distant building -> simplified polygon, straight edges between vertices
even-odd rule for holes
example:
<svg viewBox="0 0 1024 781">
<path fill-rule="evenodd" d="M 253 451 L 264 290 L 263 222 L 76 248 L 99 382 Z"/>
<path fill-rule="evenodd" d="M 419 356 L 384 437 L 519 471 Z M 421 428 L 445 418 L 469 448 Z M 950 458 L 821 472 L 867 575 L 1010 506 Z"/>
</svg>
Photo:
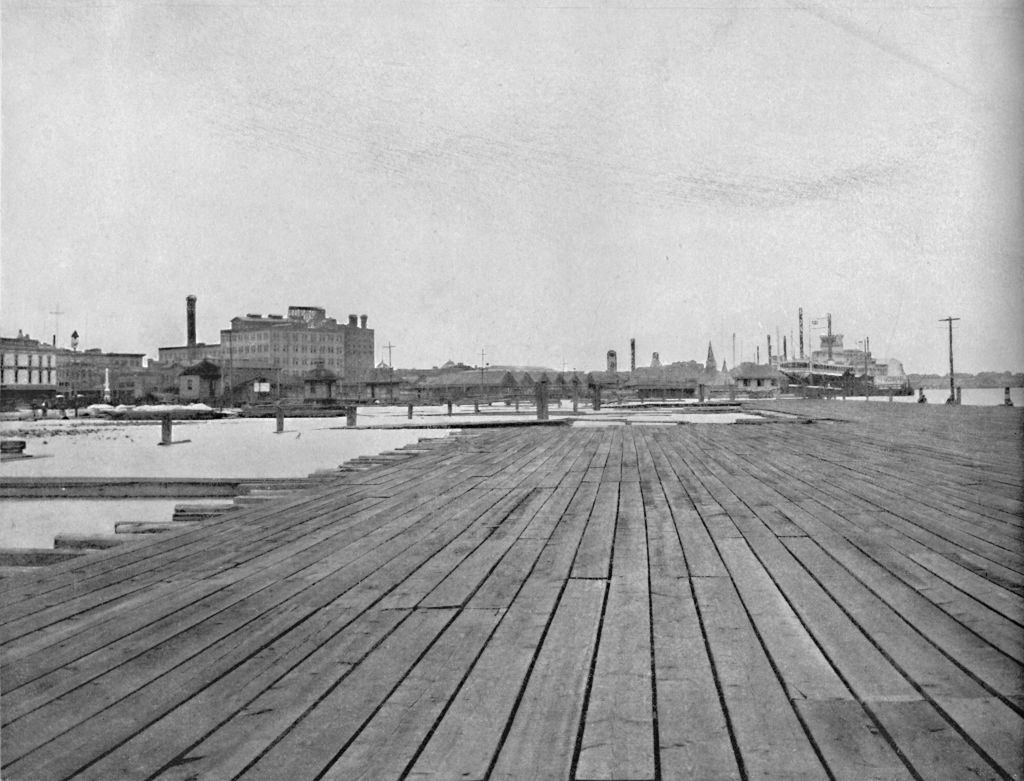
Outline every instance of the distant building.
<svg viewBox="0 0 1024 781">
<path fill-rule="evenodd" d="M 5 407 L 13 406 L 18 403 L 51 402 L 57 394 L 57 372 L 61 351 L 51 345 L 33 339 L 19 331 L 18 337 L 0 337 L 0 398 Z"/>
<path fill-rule="evenodd" d="M 788 386 L 788 378 L 773 366 L 744 362 L 731 371 L 731 375 L 735 382 L 736 388 L 751 395 L 773 396 Z"/>
<path fill-rule="evenodd" d="M 336 319 L 327 317 L 323 307 L 289 306 L 287 315 L 267 314 L 249 314 L 232 318 L 230 328 L 222 330 L 220 344 L 212 345 L 202 343 L 158 349 L 161 364 L 191 365 L 195 361 L 204 359 L 218 364 L 229 379 L 235 368 L 263 368 L 272 374 L 300 378 L 321 366 L 336 375 L 340 385 L 362 382 L 369 378 L 373 369 L 374 347 L 374 331 L 367 327 L 367 315 L 350 315 L 347 324 L 338 323 Z"/>
<path fill-rule="evenodd" d="M 222 376 L 219 367 L 212 362 L 204 359 L 192 366 L 185 368 L 179 376 L 179 398 L 186 401 L 193 401 L 213 403 L 222 393 Z"/>
<path fill-rule="evenodd" d="M 81 352 L 61 350 L 57 373 L 58 392 L 68 397 L 72 394 L 85 397 L 86 401 L 97 401 L 102 397 L 105 385 L 109 379 L 112 401 L 116 403 L 130 403 L 141 395 L 144 353 L 105 352 L 96 347 Z"/>
</svg>

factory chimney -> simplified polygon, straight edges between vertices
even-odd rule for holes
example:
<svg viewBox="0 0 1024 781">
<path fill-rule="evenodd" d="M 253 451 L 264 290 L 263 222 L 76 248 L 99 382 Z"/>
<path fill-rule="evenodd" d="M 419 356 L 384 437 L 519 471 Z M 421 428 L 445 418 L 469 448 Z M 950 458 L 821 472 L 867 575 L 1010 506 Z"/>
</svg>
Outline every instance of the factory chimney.
<svg viewBox="0 0 1024 781">
<path fill-rule="evenodd" d="M 630 338 L 630 370 L 631 372 L 635 371 L 636 367 L 636 342 L 634 338 Z"/>
<path fill-rule="evenodd" d="M 607 353 L 607 371 L 611 373 L 617 372 L 617 354 L 615 350 L 609 350 Z"/>
<path fill-rule="evenodd" d="M 767 348 L 768 364 L 771 365 L 772 361 L 772 355 L 771 338 L 770 334 L 767 334 Z"/>
<path fill-rule="evenodd" d="M 187 345 L 190 349 L 195 348 L 197 342 L 196 337 L 196 295 L 188 295 L 186 299 L 187 323 Z"/>
<path fill-rule="evenodd" d="M 368 316 L 365 314 L 360 315 L 360 328 L 366 329 L 367 325 Z"/>
</svg>

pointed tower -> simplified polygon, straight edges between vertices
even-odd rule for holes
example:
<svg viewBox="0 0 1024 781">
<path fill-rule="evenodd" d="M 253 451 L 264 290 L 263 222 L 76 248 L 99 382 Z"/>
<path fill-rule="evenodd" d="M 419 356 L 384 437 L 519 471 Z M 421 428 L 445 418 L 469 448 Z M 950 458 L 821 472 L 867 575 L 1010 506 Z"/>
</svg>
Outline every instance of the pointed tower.
<svg viewBox="0 0 1024 781">
<path fill-rule="evenodd" d="M 714 372 L 716 367 L 716 362 L 711 343 L 709 340 L 707 357 L 705 366 L 705 370 L 709 372 Z"/>
<path fill-rule="evenodd" d="M 722 372 L 725 373 L 728 371 L 726 363 L 726 362 L 723 358 Z"/>
</svg>

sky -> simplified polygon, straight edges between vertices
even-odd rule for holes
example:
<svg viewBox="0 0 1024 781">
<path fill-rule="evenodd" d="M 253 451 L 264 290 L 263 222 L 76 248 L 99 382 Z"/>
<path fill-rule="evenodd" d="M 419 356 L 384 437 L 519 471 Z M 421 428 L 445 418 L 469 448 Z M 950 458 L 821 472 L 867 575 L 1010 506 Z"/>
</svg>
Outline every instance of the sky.
<svg viewBox="0 0 1024 781">
<path fill-rule="evenodd" d="M 908 372 L 948 371 L 947 316 L 955 317 L 956 371 L 1024 370 L 1024 90 L 1024 11 L 1016 1 L 822 0 L 603 2 L 342 2 L 2 0 L 2 224 L 0 228 L 0 330 L 68 345 L 75 329 L 84 348 L 147 353 L 185 342 L 185 296 L 197 295 L 199 341 L 216 342 L 233 315 L 286 312 L 288 305 L 321 306 L 339 320 L 366 313 L 381 357 L 405 368 L 456 361 L 600 370 L 610 348 L 628 365 L 629 338 L 637 340 L 637 365 L 705 358 L 710 341 L 719 363 L 767 357 L 766 337 L 796 339 L 799 308 L 807 321 L 828 315 L 849 348 L 867 336 L 875 358 L 899 358 Z"/>
</svg>

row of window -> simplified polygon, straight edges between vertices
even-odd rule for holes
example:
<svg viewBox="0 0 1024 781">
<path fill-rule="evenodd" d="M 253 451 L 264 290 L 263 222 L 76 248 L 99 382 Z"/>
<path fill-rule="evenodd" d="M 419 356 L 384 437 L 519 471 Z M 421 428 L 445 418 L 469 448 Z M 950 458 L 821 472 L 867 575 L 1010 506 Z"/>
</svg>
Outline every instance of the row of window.
<svg viewBox="0 0 1024 781">
<path fill-rule="evenodd" d="M 20 384 L 33 385 L 51 385 L 55 383 L 54 369 L 18 369 L 4 368 L 2 371 L 2 380 L 4 385 L 16 385 Z"/>
<path fill-rule="evenodd" d="M 3 366 L 10 367 L 24 367 L 28 366 L 37 367 L 53 367 L 55 364 L 55 356 L 48 354 L 37 354 L 3 353 L 1 357 Z"/>
</svg>

